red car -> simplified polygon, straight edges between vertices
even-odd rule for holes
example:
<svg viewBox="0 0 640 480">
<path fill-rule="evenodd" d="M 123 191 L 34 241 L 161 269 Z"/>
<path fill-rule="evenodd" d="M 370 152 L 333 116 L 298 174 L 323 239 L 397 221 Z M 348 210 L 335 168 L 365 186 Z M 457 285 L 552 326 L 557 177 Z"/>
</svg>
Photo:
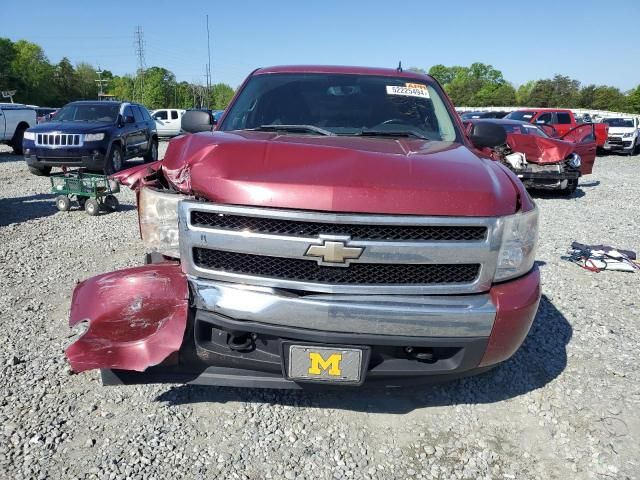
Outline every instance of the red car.
<svg viewBox="0 0 640 480">
<path fill-rule="evenodd" d="M 504 118 L 512 120 L 523 121 L 541 126 L 543 125 L 552 126 L 559 137 L 563 136 L 573 129 L 584 124 L 577 121 L 572 111 L 567 109 L 535 108 L 537 109 L 524 109 L 515 111 L 510 113 Z M 595 136 L 597 147 L 603 147 L 608 137 L 608 125 L 601 123 L 596 123 L 594 127 Z"/>
<path fill-rule="evenodd" d="M 72 297 L 70 327 L 86 326 L 86 330 L 65 352 L 74 371 L 101 369 L 104 383 L 176 382 L 275 388 L 302 388 L 308 385 L 411 385 L 483 372 L 513 355 L 523 341 L 535 317 L 540 297 L 540 275 L 535 263 L 539 211 L 518 178 L 502 164 L 477 153 L 477 149 L 505 143 L 505 129 L 495 124 L 478 122 L 467 135 L 446 94 L 429 75 L 391 69 L 309 66 L 259 68 L 244 82 L 217 125 L 207 112 L 186 112 L 181 123 L 187 134 L 170 141 L 164 160 L 116 173 L 117 180 L 137 190 L 141 237 L 149 252 L 147 265 L 104 274 L 79 283 Z"/>
<path fill-rule="evenodd" d="M 568 194 L 572 193 L 576 190 L 580 176 L 591 174 L 596 156 L 596 146 L 594 124 L 583 124 L 570 130 L 559 138 L 555 138 L 548 134 L 545 127 L 508 119 L 482 120 L 502 126 L 507 133 L 506 144 L 483 151 L 491 157 L 502 162 L 516 174 L 527 188 L 537 189 L 560 190 Z M 470 120 L 465 123 L 469 129 L 480 120 Z"/>
</svg>

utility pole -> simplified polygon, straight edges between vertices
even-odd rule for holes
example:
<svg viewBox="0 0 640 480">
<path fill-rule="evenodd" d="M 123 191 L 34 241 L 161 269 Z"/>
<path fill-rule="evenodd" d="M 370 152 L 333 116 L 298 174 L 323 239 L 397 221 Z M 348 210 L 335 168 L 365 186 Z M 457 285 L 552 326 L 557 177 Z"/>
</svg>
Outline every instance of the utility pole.
<svg viewBox="0 0 640 480">
<path fill-rule="evenodd" d="M 100 67 L 101 66 L 98 66 L 98 70 L 96 72 L 98 76 L 98 80 L 94 80 L 98 84 L 99 90 L 98 96 L 100 100 L 102 98 L 104 94 L 103 88 L 103 84 L 107 84 L 108 80 L 104 79 L 104 81 L 101 76 L 103 72 Z"/>
<path fill-rule="evenodd" d="M 144 40 L 143 31 L 141 26 L 137 26 L 134 32 L 134 46 L 138 62 L 138 69 L 136 78 L 134 84 L 134 100 L 138 97 L 141 104 L 144 99 L 144 74 L 146 66 L 145 63 L 145 53 L 144 49 L 145 45 Z"/>
<path fill-rule="evenodd" d="M 207 69 L 207 109 L 211 108 L 210 107 L 210 103 L 211 81 L 211 61 L 210 42 L 209 19 L 207 13 L 206 17 L 207 39 L 208 58 Z"/>
</svg>

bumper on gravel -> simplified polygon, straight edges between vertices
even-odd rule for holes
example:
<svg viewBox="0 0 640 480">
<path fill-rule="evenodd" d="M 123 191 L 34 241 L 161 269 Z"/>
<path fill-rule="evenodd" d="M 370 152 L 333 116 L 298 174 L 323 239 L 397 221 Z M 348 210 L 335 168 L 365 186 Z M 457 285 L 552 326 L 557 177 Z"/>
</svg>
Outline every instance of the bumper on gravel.
<svg viewBox="0 0 640 480">
<path fill-rule="evenodd" d="M 521 278 L 493 286 L 487 294 L 459 296 L 346 295 L 323 294 L 298 296 L 292 293 L 259 287 L 245 287 L 222 282 L 187 279 L 177 264 L 159 264 L 125 270 L 95 277 L 79 284 L 74 293 L 70 321 L 72 327 L 86 319 L 88 330 L 66 350 L 73 370 L 101 369 L 104 384 L 181 383 L 270 388 L 301 388 L 317 384 L 292 381 L 286 377 L 289 347 L 296 345 L 359 349 L 364 355 L 361 379 L 357 384 L 388 386 L 437 382 L 481 372 L 513 355 L 526 336 L 535 316 L 540 298 L 540 279 L 537 267 Z"/>
</svg>

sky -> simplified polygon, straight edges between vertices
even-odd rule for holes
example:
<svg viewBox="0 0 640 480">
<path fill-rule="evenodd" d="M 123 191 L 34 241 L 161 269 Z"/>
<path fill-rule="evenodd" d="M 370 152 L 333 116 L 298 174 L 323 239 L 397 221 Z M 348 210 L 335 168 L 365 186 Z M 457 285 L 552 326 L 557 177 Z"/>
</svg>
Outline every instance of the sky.
<svg viewBox="0 0 640 480">
<path fill-rule="evenodd" d="M 608 84 L 626 90 L 636 87 L 640 80 L 640 0 L 523 1 L 484 0 L 392 1 L 367 0 L 265 1 L 139 0 L 99 2 L 94 0 L 28 1 L 0 0 L 0 36 L 15 40 L 24 39 L 40 44 L 51 62 L 58 62 L 64 55 L 74 63 L 86 61 L 120 75 L 136 72 L 137 64 L 134 43 L 134 30 L 139 25 L 143 29 L 146 66 L 162 66 L 172 71 L 179 81 L 204 82 L 207 59 L 207 36 L 205 15 L 209 15 L 212 73 L 213 83 L 224 82 L 236 88 L 254 68 L 284 64 L 318 64 L 396 67 L 400 60 L 405 68 L 414 66 L 427 69 L 434 64 L 467 66 L 476 61 L 491 64 L 516 86 L 530 80 L 552 77 L 557 72 L 575 78 L 583 84 Z"/>
</svg>

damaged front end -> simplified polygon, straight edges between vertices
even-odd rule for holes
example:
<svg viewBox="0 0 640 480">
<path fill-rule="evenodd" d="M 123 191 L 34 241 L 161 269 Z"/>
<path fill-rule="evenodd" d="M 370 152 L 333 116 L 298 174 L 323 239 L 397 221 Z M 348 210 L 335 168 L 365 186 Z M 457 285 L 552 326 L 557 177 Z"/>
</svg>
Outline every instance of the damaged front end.
<svg viewBox="0 0 640 480">
<path fill-rule="evenodd" d="M 66 355 L 73 370 L 77 372 L 93 369 L 105 369 L 142 371 L 161 363 L 171 363 L 172 353 L 176 359 L 182 344 L 187 324 L 189 297 L 188 283 L 179 263 L 177 209 L 179 201 L 189 197 L 178 192 L 168 184 L 162 172 L 162 161 L 127 169 L 112 177 L 137 192 L 140 233 L 146 248 L 148 265 L 116 271 L 90 278 L 78 284 L 73 293 L 69 322 L 70 327 L 81 332 L 81 336 L 65 350 Z"/>
<path fill-rule="evenodd" d="M 507 143 L 500 147 L 496 147 L 492 153 L 493 158 L 500 161 L 518 176 L 527 189 L 554 190 L 562 190 L 573 192 L 578 184 L 578 180 L 582 174 L 580 168 L 582 164 L 582 159 L 571 147 L 569 143 L 540 138 L 535 138 L 529 135 L 522 135 L 512 134 L 507 136 Z"/>
</svg>

